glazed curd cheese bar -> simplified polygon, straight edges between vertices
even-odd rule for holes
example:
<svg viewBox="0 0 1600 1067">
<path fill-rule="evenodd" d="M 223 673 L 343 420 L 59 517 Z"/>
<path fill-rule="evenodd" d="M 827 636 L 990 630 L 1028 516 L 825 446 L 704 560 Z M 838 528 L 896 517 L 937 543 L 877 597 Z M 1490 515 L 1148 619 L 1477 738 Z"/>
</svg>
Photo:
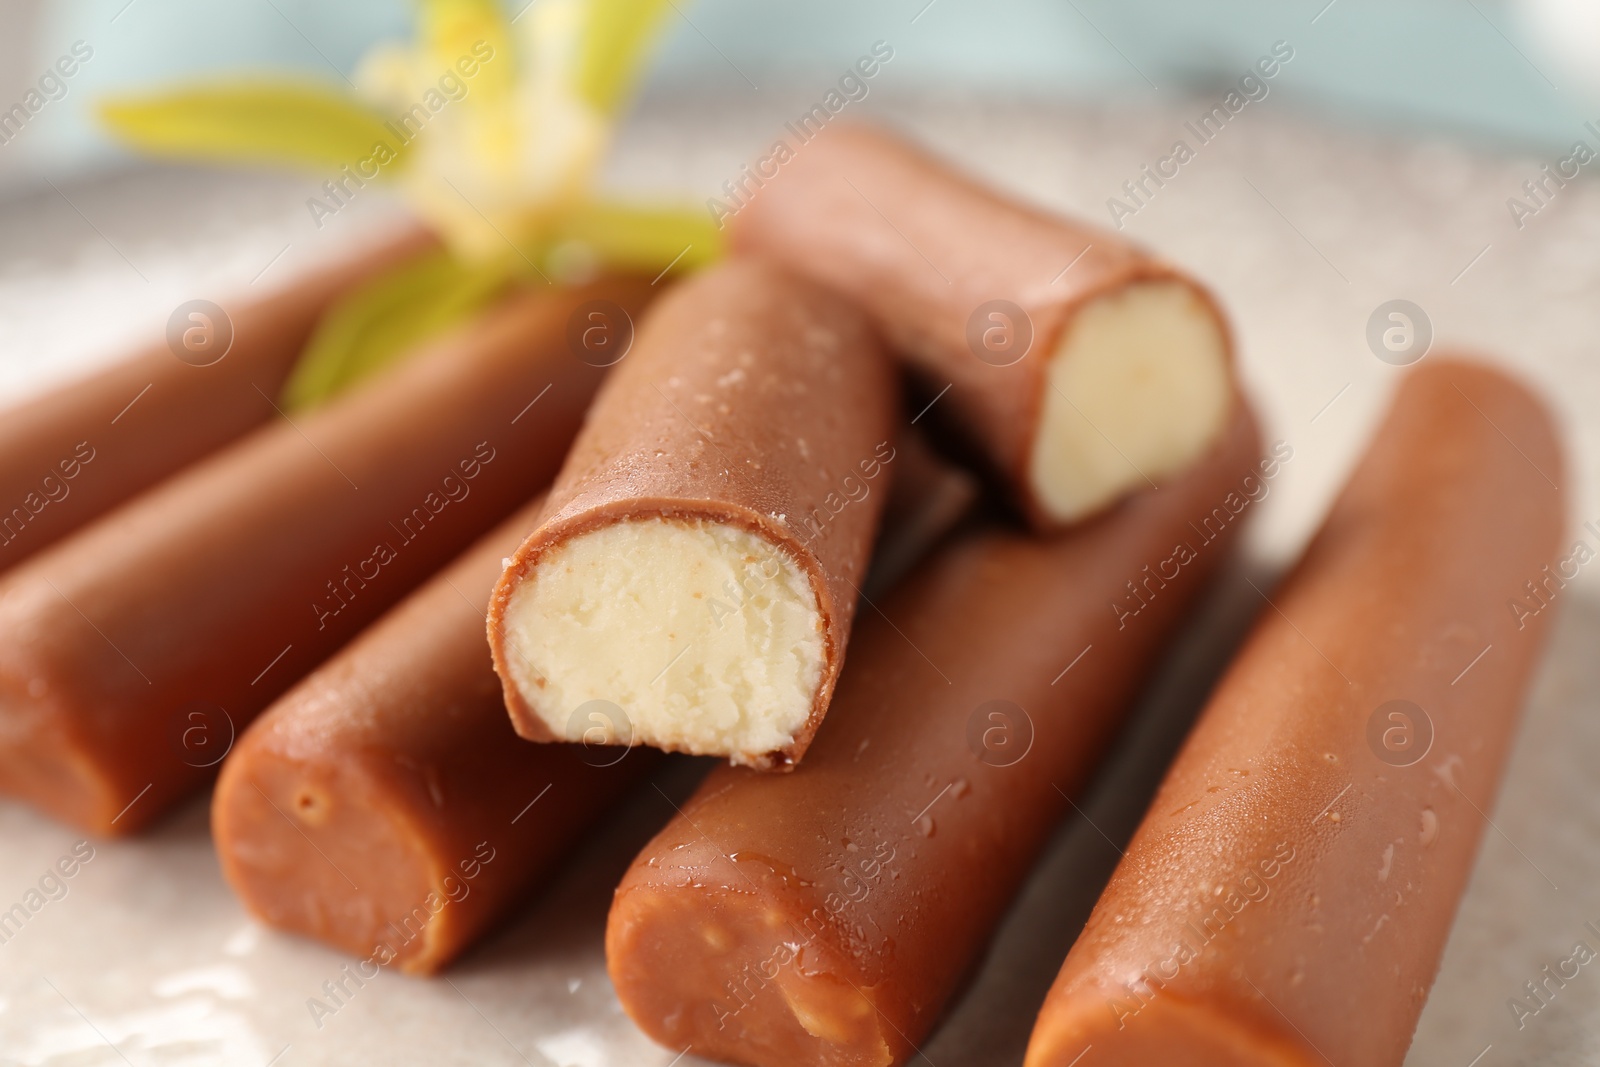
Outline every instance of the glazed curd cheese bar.
<svg viewBox="0 0 1600 1067">
<path fill-rule="evenodd" d="M 1051 990 L 1030 1042 L 1027 1067 L 1184 1065 L 1188 1067 L 1398 1067 L 1405 1059 L 1489 816 L 1524 697 L 1548 630 L 1550 612 L 1527 612 L 1528 592 L 1556 557 L 1563 524 L 1563 465 L 1550 414 L 1520 383 L 1485 366 L 1432 355 L 1402 383 L 1393 406 L 1303 558 L 1278 590 L 1208 703 Z"/>
<path fill-rule="evenodd" d="M 1224 430 L 1234 390 L 1229 330 L 1213 298 L 1195 281 L 1116 234 L 1067 220 L 1001 196 L 895 136 L 869 127 L 840 123 L 821 131 L 765 182 L 731 220 L 733 246 L 765 256 L 859 301 L 926 384 L 931 397 L 948 388 L 933 410 L 972 442 L 1010 486 L 1017 504 L 1040 529 L 1060 528 L 1104 508 L 1128 492 L 1179 476 Z"/>
<path fill-rule="evenodd" d="M 842 298 L 760 261 L 734 259 L 680 284 L 651 309 L 630 352 L 608 380 L 554 485 L 545 519 L 513 556 L 491 602 L 488 636 L 518 734 L 539 741 L 575 740 L 590 728 L 579 709 L 599 699 L 619 709 L 609 741 L 721 757 L 764 769 L 787 769 L 802 756 L 828 705 L 840 669 L 894 463 L 899 392 L 893 370 L 866 318 Z"/>
<path fill-rule="evenodd" d="M 713 1060 L 770 1067 L 889 1067 L 912 1060 L 979 955 L 1075 794 L 1084 787 L 1159 653 L 1245 520 L 1231 519 L 1204 543 L 1195 531 L 1232 497 L 1261 494 L 1255 421 L 1239 405 L 1227 432 L 1189 473 L 1166 486 L 1134 495 L 1108 514 L 1056 539 L 1040 539 L 990 525 L 958 537 L 903 580 L 861 624 L 831 712 L 805 761 L 786 776 L 719 767 L 635 861 L 616 892 L 607 928 L 607 965 L 625 1010 L 657 1042 Z M 1148 603 L 1131 619 L 1117 613 L 1128 586 L 1173 553 L 1175 543 L 1193 546 L 1184 563 L 1147 587 Z"/>
<path fill-rule="evenodd" d="M 603 374 L 568 345 L 571 322 L 594 300 L 637 311 L 654 291 L 643 281 L 613 280 L 570 291 L 536 291 L 518 295 L 368 384 L 299 418 L 276 421 L 141 496 L 0 578 L 0 790 L 95 833 L 133 832 L 209 779 L 237 733 L 278 695 L 552 478 Z"/>
<path fill-rule="evenodd" d="M 445 966 L 524 899 L 526 894 L 656 762 L 652 751 L 527 743 L 514 736 L 483 638 L 484 612 L 505 558 L 536 523 L 542 499 L 512 516 L 282 697 L 251 726 L 225 764 L 212 802 L 213 830 L 225 876 L 253 914 L 274 926 L 316 938 L 364 959 L 412 973 L 431 973 Z"/>
<path fill-rule="evenodd" d="M 253 913 L 270 925 L 319 939 L 377 966 L 390 965 L 409 973 L 436 973 L 518 907 L 559 862 L 658 761 L 650 748 L 531 743 L 515 737 L 483 637 L 484 613 L 505 559 L 538 524 L 543 497 L 502 524 L 277 701 L 250 727 L 223 768 L 213 801 L 213 829 L 225 876 Z M 895 444 L 900 469 L 887 502 L 882 543 L 900 566 L 923 552 L 971 506 L 971 478 L 945 464 L 910 430 L 903 429 Z M 600 709 L 585 730 L 607 720 Z"/>
<path fill-rule="evenodd" d="M 973 511 L 983 496 L 981 486 L 972 473 L 944 458 L 914 425 L 904 425 L 895 441 L 893 457 L 894 475 L 884 506 L 880 534 L 875 545 L 866 581 L 862 583 L 862 596 L 872 600 L 888 590 Z M 870 485 L 862 483 L 861 492 L 872 492 Z"/>
<path fill-rule="evenodd" d="M 273 417 L 275 400 L 321 315 L 332 303 L 378 273 L 434 246 L 430 237 L 410 231 L 251 300 L 227 301 L 222 320 L 205 308 L 178 315 L 175 335 L 90 375 L 0 411 L 0 571 L 14 565 L 185 466 Z"/>
</svg>

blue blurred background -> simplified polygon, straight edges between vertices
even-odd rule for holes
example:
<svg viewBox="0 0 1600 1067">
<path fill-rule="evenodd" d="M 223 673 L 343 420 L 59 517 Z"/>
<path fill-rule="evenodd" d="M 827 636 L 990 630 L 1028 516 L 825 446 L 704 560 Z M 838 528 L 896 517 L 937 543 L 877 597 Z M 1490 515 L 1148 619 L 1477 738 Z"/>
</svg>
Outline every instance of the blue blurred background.
<svg viewBox="0 0 1600 1067">
<path fill-rule="evenodd" d="M 1287 105 L 1325 118 L 1397 129 L 1431 129 L 1485 147 L 1542 155 L 1567 149 L 1600 114 L 1600 5 L 1588 0 L 936 0 L 679 0 L 647 90 L 746 91 L 746 79 L 776 85 L 842 70 L 873 39 L 896 45 L 895 91 L 923 90 L 1068 99 L 1192 95 L 1232 81 L 1274 40 L 1286 39 L 1297 49 L 1293 75 L 1273 86 Z M 166 83 L 204 73 L 288 68 L 337 82 L 374 40 L 409 34 L 410 0 L 0 0 L 0 108 L 18 100 L 47 67 L 81 40 L 94 56 L 70 81 L 68 95 L 0 151 L 0 181 L 94 165 L 117 157 L 89 120 L 85 104 L 109 90 Z M 520 14 L 527 0 L 507 0 L 509 10 Z"/>
</svg>

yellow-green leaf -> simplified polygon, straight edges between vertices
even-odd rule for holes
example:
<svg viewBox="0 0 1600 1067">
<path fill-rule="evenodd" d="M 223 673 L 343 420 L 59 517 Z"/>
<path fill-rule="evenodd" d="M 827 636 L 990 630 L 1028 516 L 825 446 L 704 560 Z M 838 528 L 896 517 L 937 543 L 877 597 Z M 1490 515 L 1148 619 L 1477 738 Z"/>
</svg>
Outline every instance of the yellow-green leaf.
<svg viewBox="0 0 1600 1067">
<path fill-rule="evenodd" d="M 513 275 L 506 261 L 466 263 L 443 251 L 429 253 L 390 270 L 351 293 L 325 313 L 285 386 L 283 398 L 290 411 L 299 411 L 320 404 L 386 368 L 448 328 L 467 320 L 502 293 Z"/>
<path fill-rule="evenodd" d="M 315 82 L 264 78 L 190 86 L 156 94 L 118 97 L 100 102 L 99 116 L 111 132 L 133 147 L 154 155 L 212 162 L 267 162 L 308 167 L 322 173 L 369 159 L 380 142 L 403 160 L 405 147 L 385 126 L 384 117 L 339 91 Z"/>
<path fill-rule="evenodd" d="M 582 37 L 576 88 L 579 95 L 604 114 L 613 114 L 622 106 L 636 83 L 650 46 L 660 29 L 662 18 L 671 6 L 670 0 L 587 0 L 587 18 Z"/>
<path fill-rule="evenodd" d="M 556 222 L 557 240 L 581 242 L 589 247 L 600 262 L 612 267 L 658 273 L 670 266 L 675 272 L 695 268 L 718 259 L 724 253 L 723 234 L 704 209 L 645 206 L 605 201 L 595 201 L 573 205 Z"/>
</svg>

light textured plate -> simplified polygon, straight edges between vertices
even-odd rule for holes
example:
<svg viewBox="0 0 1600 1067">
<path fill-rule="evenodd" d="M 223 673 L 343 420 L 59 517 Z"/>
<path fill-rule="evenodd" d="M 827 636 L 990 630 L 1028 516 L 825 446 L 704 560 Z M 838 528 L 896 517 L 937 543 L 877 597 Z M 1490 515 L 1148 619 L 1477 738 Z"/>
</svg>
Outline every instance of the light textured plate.
<svg viewBox="0 0 1600 1067">
<path fill-rule="evenodd" d="M 1127 232 L 1209 279 L 1236 319 L 1246 380 L 1267 416 L 1268 438 L 1288 441 L 1295 454 L 1255 522 L 1243 568 L 1227 576 L 1159 678 L 1084 815 L 1069 821 L 1000 933 L 994 951 L 950 1021 L 922 1050 L 939 1067 L 1016 1063 L 1041 996 L 1105 879 L 1207 683 L 1257 604 L 1242 575 L 1268 580 L 1312 530 L 1380 410 L 1397 372 L 1368 351 L 1363 331 L 1377 305 L 1401 297 L 1423 306 L 1440 338 L 1472 341 L 1533 378 L 1567 418 L 1572 457 L 1569 488 L 1580 518 L 1600 518 L 1595 478 L 1600 451 L 1600 186 L 1576 183 L 1520 231 L 1504 205 L 1540 164 L 1326 127 L 1278 111 L 1275 98 L 1243 114 L 1127 223 Z M 601 939 L 610 888 L 629 857 L 671 812 L 664 798 L 647 788 L 523 915 L 439 981 L 383 974 L 321 1011 L 348 958 L 252 924 L 221 881 L 199 801 L 143 839 L 106 844 L 0 951 L 0 1063 L 81 1067 L 105 1064 L 533 1064 L 539 1067 L 689 1067 L 696 1059 L 652 1046 L 622 1015 L 604 974 Z M 1600 1059 L 1600 967 L 1586 967 L 1518 1030 L 1506 1001 L 1560 960 L 1600 917 L 1600 747 L 1600 604 L 1588 573 L 1564 594 L 1563 615 L 1409 1063 L 1562 1066 Z M 65 186 L 77 209 L 51 191 L 0 207 L 0 399 L 20 396 L 158 330 L 176 303 L 274 280 L 381 224 L 388 210 L 376 197 L 315 231 L 303 206 L 311 185 L 258 177 L 158 171 Z M 1107 198 L 1162 154 L 1209 100 L 1146 110 L 895 97 L 886 83 L 870 104 L 1001 183 L 1056 207 L 1105 220 Z M 709 196 L 808 106 L 813 89 L 764 86 L 760 103 L 701 98 L 652 104 L 631 124 L 610 172 L 617 185 Z M 79 837 L 19 806 L 0 801 L 0 911 L 20 900 Z M 687 788 L 681 770 L 667 792 Z"/>
</svg>

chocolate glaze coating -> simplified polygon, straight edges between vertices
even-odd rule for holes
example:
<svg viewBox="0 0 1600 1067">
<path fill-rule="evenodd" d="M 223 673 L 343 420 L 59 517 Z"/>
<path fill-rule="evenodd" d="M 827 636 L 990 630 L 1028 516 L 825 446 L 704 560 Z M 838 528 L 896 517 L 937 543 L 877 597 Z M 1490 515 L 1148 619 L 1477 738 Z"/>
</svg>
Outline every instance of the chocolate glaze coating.
<svg viewBox="0 0 1600 1067">
<path fill-rule="evenodd" d="M 484 610 L 507 557 L 537 524 L 544 505 L 542 497 L 499 526 L 278 700 L 246 731 L 222 770 L 213 801 L 212 826 L 225 876 L 253 913 L 274 926 L 314 937 L 360 957 L 357 974 L 388 962 L 408 974 L 438 971 L 509 913 L 630 786 L 658 764 L 655 751 L 527 743 L 514 735 L 483 638 Z M 974 496 L 969 477 L 945 465 L 912 430 L 903 429 L 897 442 L 899 470 L 886 507 L 884 539 L 896 542 L 898 556 L 918 555 L 956 520 Z"/>
<path fill-rule="evenodd" d="M 414 973 L 436 972 L 508 913 L 621 795 L 655 764 L 655 753 L 526 743 L 511 728 L 483 638 L 483 614 L 506 557 L 536 523 L 543 499 L 517 512 L 286 694 L 249 728 L 224 766 L 213 801 L 212 824 L 225 876 L 253 913 L 274 926 L 315 937 L 364 959 Z"/>
<path fill-rule="evenodd" d="M 432 240 L 419 232 L 408 232 L 343 261 L 313 271 L 284 288 L 248 302 L 241 297 L 222 304 L 233 325 L 232 345 L 218 362 L 198 367 L 177 358 L 164 339 L 117 363 L 0 412 L 0 570 L 4 570 L 275 415 L 273 404 L 322 313 L 335 301 L 376 274 L 432 246 Z"/>
<path fill-rule="evenodd" d="M 932 448 L 925 436 L 913 425 L 904 425 L 895 442 L 894 476 L 884 507 L 881 528 L 861 595 L 875 599 L 890 589 L 966 516 L 980 500 L 981 489 L 977 479 L 968 471 L 949 462 Z"/>
<path fill-rule="evenodd" d="M 11 572 L 0 583 L 0 789 L 95 833 L 127 833 L 143 825 L 213 775 L 220 754 L 258 711 L 551 477 L 602 374 L 567 348 L 568 319 L 579 305 L 597 295 L 637 309 L 652 291 L 641 281 L 616 281 L 566 292 L 521 294 L 370 384 L 293 422 L 277 421 L 163 484 Z"/>
<path fill-rule="evenodd" d="M 857 124 L 835 122 L 802 146 L 732 219 L 732 247 L 766 256 L 861 303 L 895 347 L 936 391 L 951 385 L 934 416 L 954 423 L 993 465 L 1030 521 L 1043 530 L 1061 525 L 1044 511 L 1029 489 L 1028 464 L 1043 405 L 1046 364 L 1075 313 L 1089 301 L 1137 282 L 1172 279 L 1190 287 L 1213 309 L 1223 330 L 1227 324 L 1211 295 L 1195 282 L 1118 235 L 1008 200 L 887 132 Z M 977 308 L 998 298 L 1016 303 L 1031 320 L 1033 340 L 1026 356 L 1007 366 L 994 366 L 973 354 L 968 323 Z"/>
<path fill-rule="evenodd" d="M 809 719 L 786 749 L 766 755 L 769 769 L 786 769 L 801 757 L 826 712 L 841 664 L 886 494 L 874 491 L 858 502 L 848 500 L 846 479 L 859 479 L 859 464 L 885 459 L 879 450 L 893 445 L 898 396 L 893 370 L 866 318 L 837 296 L 759 261 L 735 259 L 683 282 L 651 309 L 632 349 L 605 384 L 553 487 L 545 519 L 512 558 L 490 604 L 489 637 L 517 733 L 532 740 L 552 740 L 549 728 L 526 703 L 507 669 L 503 621 L 509 595 L 551 546 L 610 523 L 645 516 L 703 519 L 751 530 L 789 555 L 809 576 L 817 599 L 826 641 L 826 663 Z"/>
<path fill-rule="evenodd" d="M 1400 1065 L 1410 1044 L 1478 845 L 1551 612 L 1520 618 L 1514 607 L 1555 556 L 1563 519 L 1561 451 L 1547 411 L 1520 384 L 1487 367 L 1432 356 L 1406 378 L 1386 419 L 1299 565 L 1281 586 L 1214 694 L 1069 957 L 1040 1015 L 1027 1058 L 1028 1067 L 1065 1067 L 1092 1045 L 1083 1065 Z"/>
<path fill-rule="evenodd" d="M 1083 787 L 1153 659 L 1243 522 L 1230 518 L 1208 542 L 1195 529 L 1256 471 L 1256 422 L 1240 404 L 1223 439 L 1184 479 L 1136 496 L 1067 536 L 1045 541 L 990 527 L 958 539 L 914 572 L 861 625 L 833 710 L 806 760 L 789 776 L 767 776 L 720 767 L 631 866 L 618 889 L 607 930 L 608 965 L 625 1009 L 658 1042 L 714 1059 L 775 1067 L 899 1064 L 912 1057 L 985 944 L 1075 792 Z M 1196 545 L 1192 558 L 1156 587 L 1136 616 L 1117 613 L 1128 585 L 1186 541 Z"/>
</svg>

